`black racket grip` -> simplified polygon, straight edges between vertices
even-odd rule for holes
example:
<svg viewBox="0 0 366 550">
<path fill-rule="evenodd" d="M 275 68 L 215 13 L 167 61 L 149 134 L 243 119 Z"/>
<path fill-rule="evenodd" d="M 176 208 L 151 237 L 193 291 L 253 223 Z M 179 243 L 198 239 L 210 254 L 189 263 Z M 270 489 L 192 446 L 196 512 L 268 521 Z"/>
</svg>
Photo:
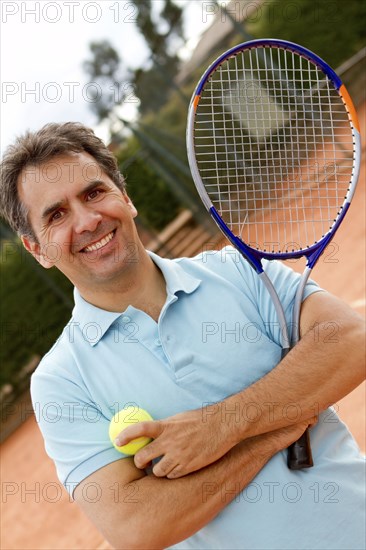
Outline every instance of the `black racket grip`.
<svg viewBox="0 0 366 550">
<path fill-rule="evenodd" d="M 306 429 L 303 435 L 295 442 L 288 447 L 288 458 L 287 460 L 288 468 L 292 470 L 298 470 L 306 468 L 309 468 L 313 466 L 313 461 L 311 448 L 310 441 L 309 429 Z"/>
</svg>

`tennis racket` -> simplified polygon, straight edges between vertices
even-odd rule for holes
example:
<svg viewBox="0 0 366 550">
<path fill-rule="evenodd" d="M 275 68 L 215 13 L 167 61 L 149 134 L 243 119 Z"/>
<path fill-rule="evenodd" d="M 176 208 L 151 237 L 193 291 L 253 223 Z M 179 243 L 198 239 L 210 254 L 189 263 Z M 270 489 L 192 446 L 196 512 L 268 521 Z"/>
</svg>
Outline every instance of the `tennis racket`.
<svg viewBox="0 0 366 550">
<path fill-rule="evenodd" d="M 187 133 L 188 159 L 194 182 L 205 206 L 222 232 L 251 265 L 265 285 L 273 301 L 281 330 L 283 358 L 298 341 L 301 305 L 305 286 L 312 269 L 339 227 L 350 205 L 358 179 L 361 147 L 358 121 L 354 107 L 344 84 L 327 63 L 306 48 L 283 40 L 262 39 L 247 42 L 230 49 L 213 62 L 200 79 L 189 106 Z M 296 292 L 290 336 L 282 306 L 272 283 L 262 267 L 262 260 L 283 260 L 306 257 L 306 265 Z M 290 469 L 301 469 L 313 465 L 308 431 L 288 449 L 288 465 Z"/>
</svg>

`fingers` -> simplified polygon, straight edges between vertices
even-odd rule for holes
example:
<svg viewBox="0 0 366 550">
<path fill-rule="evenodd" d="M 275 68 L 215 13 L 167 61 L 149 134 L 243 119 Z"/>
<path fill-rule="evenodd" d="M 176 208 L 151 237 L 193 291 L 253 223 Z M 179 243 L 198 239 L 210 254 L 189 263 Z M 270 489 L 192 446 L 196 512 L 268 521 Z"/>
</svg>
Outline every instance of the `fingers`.
<svg viewBox="0 0 366 550">
<path fill-rule="evenodd" d="M 132 440 L 141 437 L 145 436 L 150 438 L 155 439 L 161 434 L 163 430 L 163 424 L 159 421 L 145 421 L 137 423 L 126 428 L 120 432 L 114 442 L 118 446 L 124 446 Z"/>
<path fill-rule="evenodd" d="M 160 461 L 153 466 L 152 472 L 157 477 L 167 477 L 172 479 L 180 477 L 185 474 L 181 472 L 176 460 L 163 455 Z M 158 458 L 162 454 L 158 447 L 152 443 L 151 443 L 136 453 L 134 460 L 135 465 L 140 469 L 145 469 L 150 464 L 153 459 Z"/>
<path fill-rule="evenodd" d="M 153 439 L 153 441 L 141 449 L 135 454 L 134 459 L 135 466 L 140 469 L 146 469 L 153 460 L 162 456 L 161 460 L 154 465 L 152 470 L 154 475 L 158 477 L 178 478 L 185 474 L 179 468 L 176 459 L 164 455 L 166 451 L 163 441 L 159 442 L 159 436 L 164 432 L 164 425 L 162 421 L 146 421 L 130 426 L 122 431 L 115 440 L 116 446 L 122 446 L 137 438 L 145 436 Z"/>
<path fill-rule="evenodd" d="M 180 477 L 179 472 L 179 467 L 175 460 L 167 458 L 168 457 L 163 457 L 153 468 L 153 474 L 158 477 L 166 477 L 172 479 Z"/>
<path fill-rule="evenodd" d="M 137 468 L 141 469 L 145 469 L 149 463 L 163 454 L 159 445 L 155 442 L 151 442 L 136 453 L 134 457 L 134 462 Z"/>
<path fill-rule="evenodd" d="M 134 457 L 135 466 L 141 469 L 145 469 L 155 458 L 162 457 L 152 468 L 152 473 L 157 477 L 166 477 L 170 479 L 175 479 L 184 476 L 188 472 L 184 472 L 179 465 L 177 459 L 165 456 L 158 445 L 153 442 L 142 449 L 138 451 Z"/>
<path fill-rule="evenodd" d="M 145 469 L 155 458 L 162 457 L 153 467 L 152 472 L 157 477 L 164 477 L 175 478 L 180 477 L 185 474 L 181 473 L 176 459 L 168 456 L 162 456 L 163 454 L 159 446 L 154 444 L 153 442 L 137 452 L 134 458 L 135 465 L 140 469 Z"/>
</svg>

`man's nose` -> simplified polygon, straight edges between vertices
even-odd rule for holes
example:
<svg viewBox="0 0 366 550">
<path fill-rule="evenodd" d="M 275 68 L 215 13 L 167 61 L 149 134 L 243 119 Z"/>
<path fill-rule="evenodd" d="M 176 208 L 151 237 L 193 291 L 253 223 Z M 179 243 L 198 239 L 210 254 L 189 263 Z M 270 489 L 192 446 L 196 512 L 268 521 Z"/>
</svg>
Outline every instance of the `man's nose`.
<svg viewBox="0 0 366 550">
<path fill-rule="evenodd" d="M 86 231 L 92 232 L 96 230 L 99 224 L 102 220 L 102 215 L 98 212 L 90 208 L 85 205 L 81 205 L 76 208 L 74 215 L 74 229 L 75 233 L 80 234 Z"/>
</svg>

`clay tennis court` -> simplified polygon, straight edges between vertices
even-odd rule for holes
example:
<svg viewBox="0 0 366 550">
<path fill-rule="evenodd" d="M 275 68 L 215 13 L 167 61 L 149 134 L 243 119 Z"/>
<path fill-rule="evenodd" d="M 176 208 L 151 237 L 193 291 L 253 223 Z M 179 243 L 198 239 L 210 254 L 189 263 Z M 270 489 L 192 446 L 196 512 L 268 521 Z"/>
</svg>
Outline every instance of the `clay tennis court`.
<svg viewBox="0 0 366 550">
<path fill-rule="evenodd" d="M 103 538 L 67 495 L 58 482 L 53 464 L 44 451 L 43 441 L 33 416 L 31 416 L 2 444 L 1 473 L 2 492 L 1 507 L 1 548 L 5 550 L 16 549 L 93 549 L 110 548 Z M 365 158 L 363 158 L 359 184 L 351 209 L 332 245 L 316 266 L 313 276 L 321 286 L 343 299 L 365 317 L 365 211 L 366 201 L 365 178 Z M 358 442 L 362 451 L 366 451 L 365 430 L 365 383 L 337 404 L 338 413 L 347 424 Z M 365 135 L 366 104 L 358 109 L 363 134 Z M 302 271 L 302 263 L 298 262 L 291 264 L 294 269 Z"/>
</svg>

